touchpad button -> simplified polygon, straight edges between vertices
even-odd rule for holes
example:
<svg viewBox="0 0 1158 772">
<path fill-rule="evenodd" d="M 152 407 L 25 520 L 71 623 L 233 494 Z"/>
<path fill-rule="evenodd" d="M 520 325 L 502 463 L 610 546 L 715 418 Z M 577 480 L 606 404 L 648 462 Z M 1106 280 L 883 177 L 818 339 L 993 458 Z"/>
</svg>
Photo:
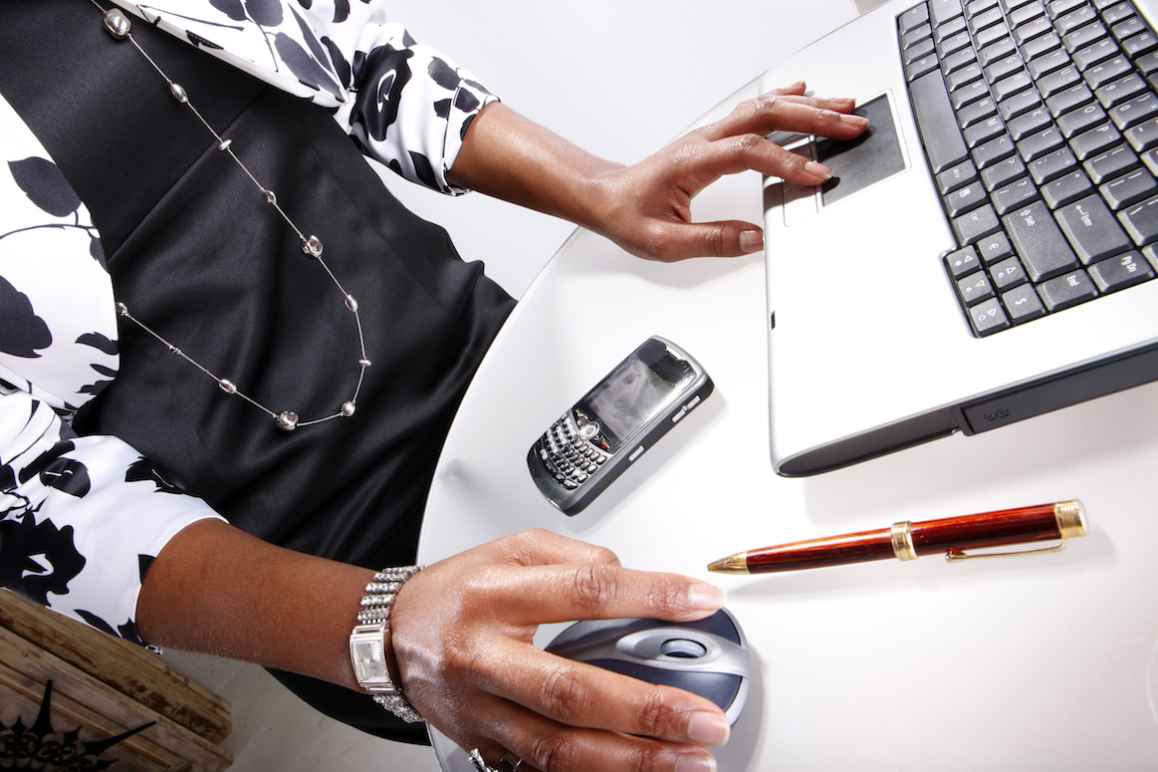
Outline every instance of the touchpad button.
<svg viewBox="0 0 1158 772">
<path fill-rule="evenodd" d="M 816 145 L 817 159 L 832 169 L 833 177 L 821 187 L 822 206 L 830 205 L 904 169 L 905 165 L 888 96 L 884 94 L 861 105 L 854 112 L 869 119 L 869 129 L 858 138 L 848 141 L 818 138 Z"/>
</svg>

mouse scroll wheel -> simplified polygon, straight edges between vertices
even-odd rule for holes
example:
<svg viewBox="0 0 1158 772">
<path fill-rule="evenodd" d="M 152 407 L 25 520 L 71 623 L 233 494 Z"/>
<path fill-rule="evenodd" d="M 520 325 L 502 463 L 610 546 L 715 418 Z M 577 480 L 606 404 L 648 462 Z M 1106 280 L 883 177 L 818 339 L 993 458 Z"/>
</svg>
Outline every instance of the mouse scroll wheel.
<svg viewBox="0 0 1158 772">
<path fill-rule="evenodd" d="M 688 639 L 677 639 L 666 640 L 660 647 L 661 653 L 667 656 L 684 659 L 697 659 L 703 657 L 707 652 L 706 647 L 699 643 Z"/>
</svg>

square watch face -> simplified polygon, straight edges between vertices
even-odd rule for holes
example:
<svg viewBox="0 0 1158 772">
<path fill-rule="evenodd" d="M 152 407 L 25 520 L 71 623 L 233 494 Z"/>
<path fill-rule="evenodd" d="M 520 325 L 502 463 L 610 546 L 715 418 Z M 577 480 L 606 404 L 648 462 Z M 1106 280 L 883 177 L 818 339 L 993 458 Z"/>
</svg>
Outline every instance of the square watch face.
<svg viewBox="0 0 1158 772">
<path fill-rule="evenodd" d="M 372 682 L 383 681 L 387 678 L 386 665 L 383 646 L 383 642 L 377 637 L 367 637 L 353 641 L 353 661 L 357 679 L 362 682 Z"/>
</svg>

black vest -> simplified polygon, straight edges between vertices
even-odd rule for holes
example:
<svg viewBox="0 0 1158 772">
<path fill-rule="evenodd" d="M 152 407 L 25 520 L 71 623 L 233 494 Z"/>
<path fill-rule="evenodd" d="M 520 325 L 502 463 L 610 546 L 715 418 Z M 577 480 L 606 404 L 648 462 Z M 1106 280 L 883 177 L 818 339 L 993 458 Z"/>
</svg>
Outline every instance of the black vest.
<svg viewBox="0 0 1158 772">
<path fill-rule="evenodd" d="M 120 320 L 121 368 L 113 384 L 77 415 L 77 430 L 121 437 L 240 528 L 281 546 L 371 568 L 412 562 L 433 469 L 458 404 L 484 353 L 515 302 L 483 274 L 483 264 L 462 262 L 445 230 L 412 214 L 391 195 L 352 142 L 325 110 L 263 83 L 134 18 L 137 40 L 171 75 L 302 230 L 319 237 L 333 273 L 358 300 L 370 361 L 354 417 L 283 433 L 269 416 L 231 396 L 124 319 Z M 4 63 L 0 90 L 43 143 L 87 206 L 100 233 L 117 301 L 198 361 L 275 410 L 292 409 L 305 418 L 333 413 L 352 394 L 360 357 L 350 313 L 319 265 L 302 253 L 300 241 L 139 54 L 103 31 L 99 14 L 87 0 L 42 0 L 4 4 L 0 17 Z M 402 728 L 366 697 L 308 679 L 276 674 L 320 710 L 377 735 L 422 742 L 422 728 Z"/>
</svg>

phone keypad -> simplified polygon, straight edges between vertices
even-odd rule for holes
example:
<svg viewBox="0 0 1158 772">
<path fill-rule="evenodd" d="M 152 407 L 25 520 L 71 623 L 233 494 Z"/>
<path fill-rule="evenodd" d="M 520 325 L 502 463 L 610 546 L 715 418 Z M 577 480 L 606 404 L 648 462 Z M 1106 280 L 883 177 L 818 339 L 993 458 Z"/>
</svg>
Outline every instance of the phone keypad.
<svg viewBox="0 0 1158 772">
<path fill-rule="evenodd" d="M 579 427 L 570 415 L 564 415 L 552 425 L 536 444 L 536 451 L 545 468 L 559 484 L 570 490 L 576 489 L 589 480 L 610 457 L 593 443 L 581 437 Z"/>
</svg>

